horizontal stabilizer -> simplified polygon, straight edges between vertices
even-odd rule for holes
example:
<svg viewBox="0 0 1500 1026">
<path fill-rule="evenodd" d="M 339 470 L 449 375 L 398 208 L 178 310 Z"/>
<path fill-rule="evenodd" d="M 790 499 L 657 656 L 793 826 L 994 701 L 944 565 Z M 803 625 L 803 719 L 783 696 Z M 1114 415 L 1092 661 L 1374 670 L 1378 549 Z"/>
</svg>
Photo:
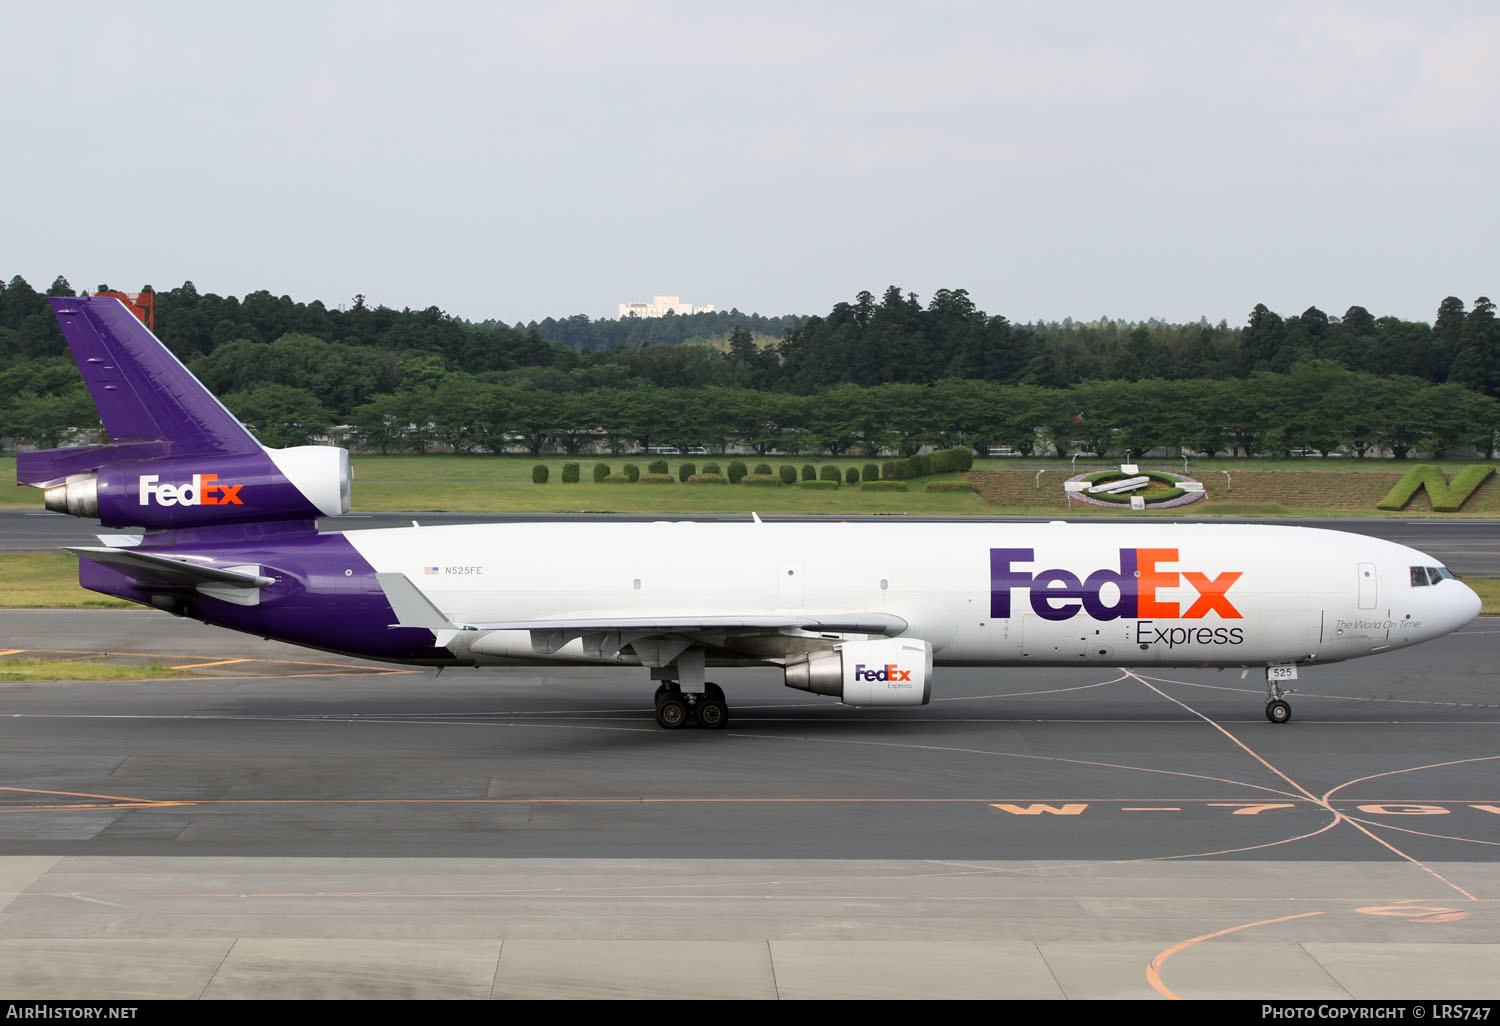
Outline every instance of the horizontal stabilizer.
<svg viewBox="0 0 1500 1026">
<path fill-rule="evenodd" d="M 180 558 L 153 554 L 132 549 L 106 546 L 91 547 L 69 547 L 65 550 L 98 563 L 111 565 L 124 569 L 132 578 L 177 586 L 219 585 L 248 589 L 257 589 L 275 584 L 275 579 L 238 568 L 230 569 L 203 565 Z"/>
<path fill-rule="evenodd" d="M 17 483 L 43 488 L 64 482 L 69 475 L 97 470 L 103 466 L 114 463 L 150 460 L 163 458 L 171 455 L 171 445 L 163 439 L 143 442 L 126 442 L 102 445 L 82 446 L 18 453 L 17 458 Z"/>
</svg>

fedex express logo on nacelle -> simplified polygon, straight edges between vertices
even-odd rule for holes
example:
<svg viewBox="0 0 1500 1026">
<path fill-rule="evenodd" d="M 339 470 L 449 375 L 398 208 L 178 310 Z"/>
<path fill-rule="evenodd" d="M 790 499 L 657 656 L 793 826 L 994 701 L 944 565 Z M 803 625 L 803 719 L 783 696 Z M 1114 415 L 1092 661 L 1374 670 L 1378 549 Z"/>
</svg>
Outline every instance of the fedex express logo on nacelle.
<svg viewBox="0 0 1500 1026">
<path fill-rule="evenodd" d="M 865 664 L 856 664 L 854 675 L 855 680 L 875 682 L 911 682 L 911 676 L 912 670 L 900 668 L 898 664 L 889 664 L 876 668 L 867 668 Z"/>
<path fill-rule="evenodd" d="M 159 484 L 159 475 L 142 475 L 139 479 L 139 505 L 145 506 L 154 503 L 161 506 L 230 505 L 244 505 L 239 493 L 244 484 L 218 484 L 218 474 L 194 474 L 190 483 L 180 485 Z"/>
<path fill-rule="evenodd" d="M 1243 619 L 1226 593 L 1243 574 L 1239 571 L 1225 571 L 1214 577 L 1195 571 L 1168 567 L 1179 559 L 1178 548 L 1120 548 L 1118 570 L 1103 567 L 1083 578 L 1067 569 L 1048 569 L 1034 573 L 1017 565 L 1034 561 L 1034 548 L 991 548 L 991 618 L 1001 619 L 1012 617 L 1011 591 L 1024 588 L 1029 592 L 1031 609 L 1041 618 L 1052 621 L 1069 620 L 1082 611 L 1095 620 L 1130 619 L 1201 619 L 1213 612 L 1223 619 Z M 1197 592 L 1196 599 L 1184 609 L 1179 603 L 1158 598 L 1160 592 L 1188 584 Z M 1112 603 L 1107 601 L 1103 589 L 1113 584 L 1118 592 Z"/>
</svg>

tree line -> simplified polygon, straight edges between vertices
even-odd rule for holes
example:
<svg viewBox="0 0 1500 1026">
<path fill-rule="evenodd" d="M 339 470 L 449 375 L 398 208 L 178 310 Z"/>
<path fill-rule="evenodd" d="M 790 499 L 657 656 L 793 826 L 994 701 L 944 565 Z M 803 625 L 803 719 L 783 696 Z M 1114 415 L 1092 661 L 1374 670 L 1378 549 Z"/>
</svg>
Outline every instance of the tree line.
<svg viewBox="0 0 1500 1026">
<path fill-rule="evenodd" d="M 1401 459 L 1417 451 L 1432 457 L 1479 452 L 1491 458 L 1500 424 L 1500 401 L 1450 384 L 1437 385 L 1409 376 L 1382 378 L 1324 362 L 1301 362 L 1284 374 L 1261 370 L 1242 380 L 1086 382 L 1060 389 L 969 380 L 869 386 L 842 384 L 805 395 L 720 386 L 601 388 L 578 392 L 548 390 L 521 383 L 489 383 L 464 375 L 411 376 L 395 390 L 357 408 L 346 426 L 347 442 L 369 451 L 544 452 L 618 454 L 658 446 L 716 451 L 744 446 L 755 453 L 825 453 L 831 456 L 912 455 L 925 448 L 969 447 L 982 455 L 1005 449 L 1021 455 L 1138 455 L 1157 448 L 1189 449 L 1206 459 L 1221 455 L 1286 455 L 1296 450 L 1366 454 L 1385 451 Z M 281 385 L 230 395 L 228 402 L 271 445 L 303 444 L 327 425 L 291 403 Z"/>
<path fill-rule="evenodd" d="M 360 296 L 345 310 L 257 292 L 240 299 L 199 293 L 190 283 L 155 295 L 157 335 L 270 444 L 292 444 L 346 425 L 355 444 L 390 450 L 577 450 L 594 443 L 617 450 L 638 444 L 744 445 L 793 451 L 907 450 L 924 445 L 1008 446 L 1020 452 L 1081 442 L 1096 452 L 1183 445 L 1207 454 L 1343 447 L 1355 452 L 1494 448 L 1493 397 L 1500 386 L 1500 333 L 1490 300 L 1443 299 L 1433 324 L 1373 316 L 1359 306 L 1334 319 L 1313 308 L 1285 319 L 1259 304 L 1245 326 L 1071 321 L 1018 325 L 976 309 L 964 290 L 939 290 L 927 305 L 892 286 L 879 301 L 867 291 L 823 316 L 753 320 L 735 312 L 595 322 L 581 316 L 526 325 L 472 324 L 431 307 L 421 311 L 369 307 Z M 98 425 L 44 298 L 76 293 L 61 276 L 42 294 L 16 276 L 0 289 L 0 434 L 50 446 L 74 428 Z M 716 345 L 687 333 L 711 328 L 729 331 Z M 642 330 L 673 339 L 652 343 Z"/>
</svg>

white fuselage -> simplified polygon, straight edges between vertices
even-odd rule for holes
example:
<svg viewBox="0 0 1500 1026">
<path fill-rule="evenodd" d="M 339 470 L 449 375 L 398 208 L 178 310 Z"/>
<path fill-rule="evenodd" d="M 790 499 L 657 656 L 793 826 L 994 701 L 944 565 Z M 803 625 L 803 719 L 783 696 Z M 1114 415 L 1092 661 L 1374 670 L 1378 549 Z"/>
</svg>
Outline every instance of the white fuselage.
<svg viewBox="0 0 1500 1026">
<path fill-rule="evenodd" d="M 387 529 L 347 532 L 347 541 L 379 572 L 402 572 L 451 620 L 500 622 L 550 618 L 741 616 L 805 611 L 822 615 L 885 613 L 907 622 L 902 636 L 928 641 L 937 664 L 1234 666 L 1343 660 L 1440 637 L 1479 613 L 1478 597 L 1452 576 L 1414 587 L 1411 568 L 1441 567 L 1437 561 L 1411 548 L 1363 536 L 1319 529 L 1229 524 L 927 523 L 665 523 L 534 524 Z M 629 654 L 595 658 L 579 641 L 543 653 L 529 630 L 496 630 L 471 648 L 463 638 L 454 650 L 479 663 L 630 662 Z"/>
</svg>

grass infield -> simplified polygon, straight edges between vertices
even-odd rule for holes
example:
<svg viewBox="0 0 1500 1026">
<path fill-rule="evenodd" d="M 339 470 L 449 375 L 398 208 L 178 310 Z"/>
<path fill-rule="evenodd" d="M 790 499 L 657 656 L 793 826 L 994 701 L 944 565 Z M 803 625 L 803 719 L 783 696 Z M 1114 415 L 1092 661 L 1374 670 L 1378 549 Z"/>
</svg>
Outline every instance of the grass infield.
<svg viewBox="0 0 1500 1026">
<path fill-rule="evenodd" d="M 1072 475 L 1115 466 L 1105 461 L 1076 464 L 1043 459 L 979 460 L 970 475 L 945 474 L 912 480 L 909 491 L 878 491 L 847 484 L 834 488 L 656 485 L 594 483 L 593 465 L 601 462 L 618 474 L 627 462 L 644 463 L 643 457 L 551 458 L 440 455 L 421 456 L 356 455 L 353 459 L 355 512 L 614 512 L 664 515 L 718 513 L 857 515 L 1130 515 L 1118 510 L 1069 505 L 1060 483 Z M 1142 511 L 1135 517 L 1196 519 L 1229 516 L 1411 516 L 1433 514 L 1425 493 L 1401 511 L 1381 513 L 1375 506 L 1414 463 L 1389 460 L 1216 460 L 1189 465 L 1187 473 L 1205 484 L 1207 500 L 1168 511 Z M 132 607 L 127 603 L 88 592 L 76 585 L 76 559 L 64 553 L 0 553 L 0 568 L 6 587 L 0 591 L 0 608 Z M 869 459 L 816 457 L 742 458 L 748 465 L 769 464 L 773 478 L 784 464 L 800 472 L 803 465 L 864 468 Z M 1475 493 L 1458 517 L 1500 517 L 1500 475 L 1492 475 Z M 40 496 L 36 488 L 0 489 L 0 507 L 39 509 Z M 1500 582 L 1475 578 L 1467 582 L 1484 598 L 1486 614 L 1500 613 Z M 967 478 L 978 491 L 926 490 L 930 483 L 961 483 Z M 561 483 L 563 463 L 580 463 L 580 482 Z M 533 484 L 532 469 L 538 462 L 549 466 L 549 484 Z M 1448 461 L 1437 465 L 1450 480 L 1470 463 Z M 14 457 L 0 457 L 0 474 L 14 479 Z M 667 460 L 674 483 L 681 459 Z M 1153 468 L 1182 473 L 1182 467 L 1163 463 Z M 694 464 L 728 459 L 695 457 Z"/>
<path fill-rule="evenodd" d="M 158 662 L 144 665 L 117 665 L 85 661 L 6 657 L 0 659 L 0 682 L 17 682 L 38 680 L 57 681 L 126 681 L 189 677 L 193 675 L 190 671 L 171 668 Z"/>
<path fill-rule="evenodd" d="M 643 457 L 541 458 L 437 454 L 425 456 L 360 454 L 353 457 L 355 511 L 476 512 L 608 512 L 676 514 L 749 512 L 807 514 L 927 514 L 960 515 L 1073 513 L 1079 515 L 1119 515 L 1121 511 L 1069 504 L 1061 486 L 1070 475 L 1115 467 L 1110 461 L 1078 462 L 1038 459 L 976 460 L 972 473 L 935 475 L 910 481 L 908 492 L 868 491 L 846 482 L 837 488 L 690 488 L 675 482 L 682 459 L 667 460 L 673 482 L 651 486 L 594 483 L 593 466 L 601 463 L 618 475 L 627 462 L 643 463 Z M 1424 491 L 1400 511 L 1382 512 L 1375 507 L 1414 464 L 1411 460 L 1291 460 L 1216 459 L 1190 464 L 1186 472 L 1206 486 L 1207 500 L 1168 511 L 1145 511 L 1136 515 L 1194 518 L 1220 516 L 1412 516 L 1434 512 Z M 775 476 L 784 464 L 799 472 L 804 465 L 860 470 L 883 459 L 800 457 L 741 458 L 752 468 L 764 462 Z M 1500 516 L 1500 475 L 1492 475 L 1455 516 Z M 0 508 L 41 508 L 37 489 L 0 487 Z M 967 478 L 978 492 L 928 491 L 927 484 L 957 484 Z M 570 461 L 580 464 L 580 482 L 562 484 L 562 466 Z M 1449 480 L 1476 461 L 1436 464 Z M 14 479 L 14 457 L 0 457 L 0 478 Z M 539 463 L 549 468 L 547 484 L 532 483 L 532 467 Z M 1143 468 L 1183 473 L 1182 464 L 1163 461 Z M 705 458 L 691 459 L 701 470 Z"/>
</svg>

